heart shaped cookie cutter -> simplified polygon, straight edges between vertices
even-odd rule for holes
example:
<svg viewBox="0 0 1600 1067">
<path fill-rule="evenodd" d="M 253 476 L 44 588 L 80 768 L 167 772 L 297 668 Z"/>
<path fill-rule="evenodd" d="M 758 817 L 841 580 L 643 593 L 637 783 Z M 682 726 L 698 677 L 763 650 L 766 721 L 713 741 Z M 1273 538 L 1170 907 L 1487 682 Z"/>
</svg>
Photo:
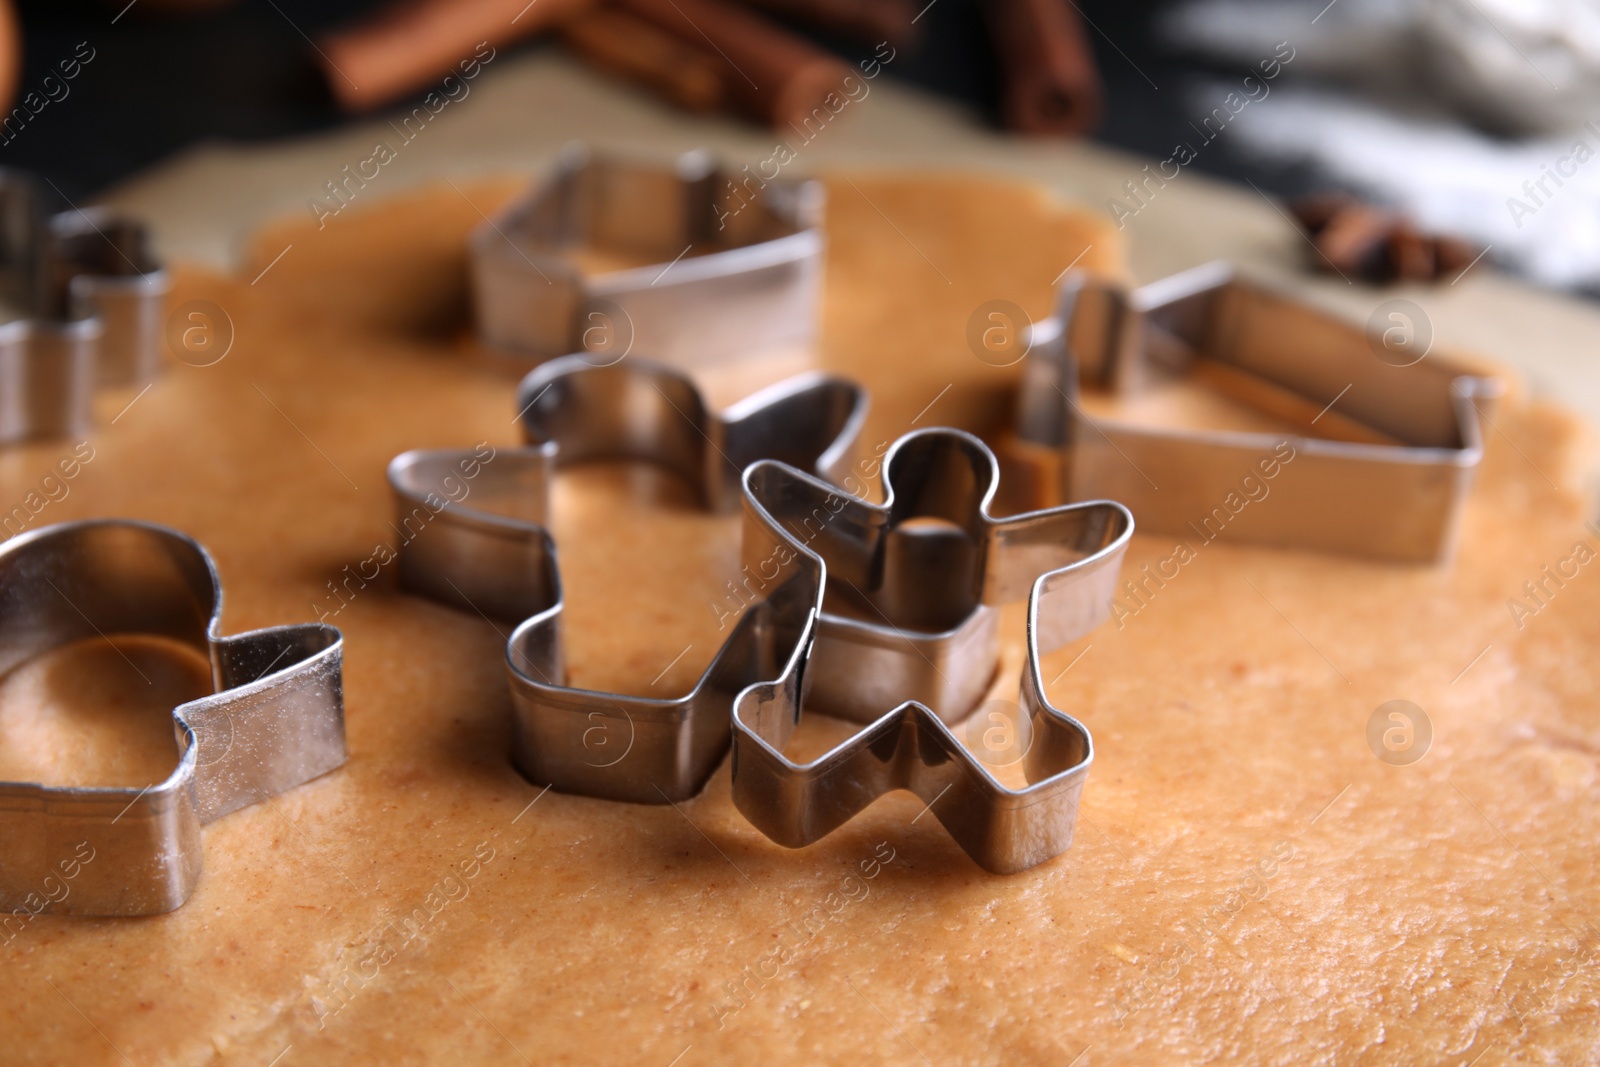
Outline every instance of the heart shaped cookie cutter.
<svg viewBox="0 0 1600 1067">
<path fill-rule="evenodd" d="M 149 634 L 180 641 L 207 653 L 216 693 L 179 705 L 173 712 L 179 754 L 176 768 L 166 780 L 140 789 L 49 786 L 14 781 L 0 785 L 0 926 L 41 913 L 111 916 L 151 915 L 174 910 L 187 900 L 202 873 L 201 825 L 334 770 L 346 761 L 342 687 L 342 636 L 335 627 L 317 623 L 280 626 L 227 637 L 220 635 L 221 583 L 214 563 L 199 543 L 171 528 L 129 520 L 94 520 L 53 525 L 15 537 L 0 547 L 0 674 L 29 658 L 73 642 L 122 634 Z M 62 880 L 73 863 L 70 886 Z M 84 844 L 93 862 L 82 862 Z"/>
</svg>

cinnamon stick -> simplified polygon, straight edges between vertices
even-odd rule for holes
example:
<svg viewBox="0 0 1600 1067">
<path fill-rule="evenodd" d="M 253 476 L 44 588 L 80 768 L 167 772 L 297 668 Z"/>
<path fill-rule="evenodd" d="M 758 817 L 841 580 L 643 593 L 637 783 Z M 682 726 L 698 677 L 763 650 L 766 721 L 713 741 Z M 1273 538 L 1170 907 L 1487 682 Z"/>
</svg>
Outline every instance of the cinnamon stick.
<svg viewBox="0 0 1600 1067">
<path fill-rule="evenodd" d="M 1008 128 L 1036 135 L 1079 135 L 1089 132 L 1100 122 L 1103 94 L 1098 71 L 1077 10 L 1069 0 L 990 0 L 984 6 L 1001 67 L 1003 81 L 1001 107 L 1002 120 Z"/>
<path fill-rule="evenodd" d="M 719 57 L 723 80 L 735 102 L 745 111 L 779 128 L 800 124 L 821 110 L 829 119 L 839 108 L 825 105 L 831 93 L 844 100 L 841 86 L 852 71 L 843 61 L 745 9 L 720 0 L 617 0 L 616 7 L 648 22 L 694 48 L 707 48 Z"/>
<path fill-rule="evenodd" d="M 627 12 L 602 7 L 570 18 L 561 28 L 563 40 L 583 58 L 600 69 L 651 88 L 686 109 L 702 112 L 714 111 L 726 103 L 728 94 L 723 73 L 724 65 L 714 53 L 690 47 L 680 39 Z"/>
<path fill-rule="evenodd" d="M 1292 212 L 1320 254 L 1312 261 L 1314 266 L 1384 284 L 1400 281 L 1436 282 L 1448 277 L 1454 279 L 1475 262 L 1480 252 L 1469 243 L 1450 235 L 1425 233 L 1400 213 L 1371 205 L 1343 192 L 1309 194 L 1290 205 Z"/>
<path fill-rule="evenodd" d="M 1389 213 L 1368 205 L 1355 203 L 1336 213 L 1325 224 L 1314 238 L 1316 246 L 1334 267 L 1342 272 L 1374 276 L 1380 275 L 1387 260 L 1388 240 L 1394 228 L 1394 219 Z"/>
<path fill-rule="evenodd" d="M 1408 222 L 1401 220 L 1395 224 L 1387 239 L 1388 264 L 1389 272 L 1399 281 L 1433 281 L 1439 274 L 1434 240 L 1421 232 Z"/>
<path fill-rule="evenodd" d="M 898 48 L 908 45 L 915 36 L 917 8 L 911 0 L 742 0 L 747 4 L 869 44 L 885 42 Z"/>
<path fill-rule="evenodd" d="M 554 26 L 591 6 L 596 0 L 444 0 L 402 0 L 379 11 L 376 15 L 324 36 L 316 46 L 334 98 L 348 111 L 364 111 L 387 104 L 455 71 L 460 63 L 472 61 L 480 42 L 494 48 Z"/>
</svg>

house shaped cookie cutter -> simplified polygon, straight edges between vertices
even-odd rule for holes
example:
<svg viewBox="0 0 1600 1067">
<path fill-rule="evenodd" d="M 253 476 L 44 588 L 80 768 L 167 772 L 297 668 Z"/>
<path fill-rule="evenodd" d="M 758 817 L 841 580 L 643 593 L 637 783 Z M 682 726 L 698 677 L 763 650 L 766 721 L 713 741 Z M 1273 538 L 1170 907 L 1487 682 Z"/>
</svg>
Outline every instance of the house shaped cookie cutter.
<svg viewBox="0 0 1600 1067">
<path fill-rule="evenodd" d="M 475 230 L 470 239 L 471 270 L 479 335 L 490 348 L 541 360 L 582 351 L 604 353 L 611 362 L 635 351 L 682 370 L 809 344 L 814 335 L 821 274 L 823 188 L 815 181 L 732 182 L 705 152 L 686 153 L 670 166 L 629 162 L 570 144 L 560 155 L 553 170 L 530 194 Z M 608 266 L 591 262 L 595 253 L 623 256 L 627 262 Z"/>
<path fill-rule="evenodd" d="M 1227 264 L 1212 263 L 1132 291 L 1075 273 L 1060 288 L 1057 317 L 1035 325 L 1014 412 L 1016 438 L 1054 456 L 1057 470 L 1042 480 L 1059 499 L 1113 498 L 1128 504 L 1143 531 L 1211 540 L 1226 526 L 1242 540 L 1416 563 L 1438 563 L 1452 555 L 1471 482 L 1484 452 L 1479 420 L 1502 391 L 1500 383 L 1429 354 L 1397 356 L 1360 326 L 1236 274 Z M 1322 418 L 1338 421 L 1347 439 L 1331 440 L 1296 431 L 1265 432 L 1158 427 L 1087 415 L 1080 402 L 1079 379 L 1129 395 L 1147 387 L 1154 375 L 1199 373 L 1315 434 Z M 1245 504 L 1258 485 L 1266 487 L 1262 500 Z"/>
</svg>

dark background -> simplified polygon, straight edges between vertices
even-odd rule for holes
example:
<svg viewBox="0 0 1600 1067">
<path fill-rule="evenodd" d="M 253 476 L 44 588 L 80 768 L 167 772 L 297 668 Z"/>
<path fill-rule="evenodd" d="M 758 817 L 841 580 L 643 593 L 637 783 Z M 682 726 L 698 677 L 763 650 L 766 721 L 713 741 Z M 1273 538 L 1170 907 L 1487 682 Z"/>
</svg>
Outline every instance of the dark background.
<svg viewBox="0 0 1600 1067">
<path fill-rule="evenodd" d="M 84 41 L 97 51 L 94 59 L 70 85 L 70 94 L 0 148 L 0 164 L 40 171 L 76 203 L 198 141 L 218 139 L 253 142 L 286 137 L 347 122 L 330 100 L 307 39 L 376 6 L 368 0 L 242 0 L 214 13 L 178 16 L 145 10 L 138 3 L 119 17 L 124 0 L 34 0 L 20 5 L 25 57 L 19 94 L 28 91 Z M 1156 40 L 1151 23 L 1161 4 L 1079 0 L 1107 91 L 1105 116 L 1095 140 L 1164 158 L 1189 131 L 1183 105 L 1185 83 L 1196 76 L 1234 73 L 1176 53 Z M 936 0 L 919 21 L 921 40 L 915 49 L 902 49 L 888 76 L 964 102 L 994 122 L 998 75 L 978 0 Z M 1290 195 L 1305 191 L 1306 178 L 1289 171 L 1267 172 L 1231 154 L 1224 143 L 1197 159 L 1195 168 L 1236 179 L 1247 175 L 1265 190 Z M 806 34 L 852 59 L 867 58 L 872 49 Z M 559 47 L 536 39 L 503 52 Z M 398 102 L 389 110 L 408 111 L 411 103 Z"/>
</svg>

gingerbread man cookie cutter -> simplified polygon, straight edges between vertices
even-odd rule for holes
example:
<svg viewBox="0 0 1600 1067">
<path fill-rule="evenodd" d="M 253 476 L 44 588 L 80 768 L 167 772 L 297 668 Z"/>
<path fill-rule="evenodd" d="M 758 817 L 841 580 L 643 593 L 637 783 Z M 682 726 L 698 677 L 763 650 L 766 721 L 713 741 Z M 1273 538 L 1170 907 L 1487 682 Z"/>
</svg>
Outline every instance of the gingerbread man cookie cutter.
<svg viewBox="0 0 1600 1067">
<path fill-rule="evenodd" d="M 1134 519 L 1122 504 L 1098 500 L 995 519 L 988 510 L 1000 482 L 996 458 L 977 437 L 953 429 L 929 429 L 905 435 L 890 448 L 883 465 L 884 504 L 872 504 L 780 462 L 757 462 L 744 473 L 746 501 L 743 553 L 747 565 L 780 564 L 779 587 L 813 590 L 813 648 L 798 647 L 779 674 L 740 693 L 733 710 L 733 794 L 736 805 L 763 834 L 787 847 L 803 847 L 827 835 L 884 793 L 903 788 L 917 794 L 970 858 L 992 873 L 1020 872 L 1063 852 L 1071 843 L 1079 797 L 1094 757 L 1088 728 L 1048 702 L 1040 657 L 1091 631 L 1107 618 Z M 995 608 L 1027 597 L 1027 652 L 1016 725 L 1026 787 L 1008 788 L 946 724 L 966 714 L 989 683 L 996 663 Z M 803 705 L 871 724 L 824 755 L 801 765 L 783 755 Z"/>
<path fill-rule="evenodd" d="M 173 529 L 131 520 L 92 520 L 54 525 L 21 535 L 0 546 L 0 672 L 12 670 L 24 660 L 72 642 L 133 633 L 168 637 L 206 652 L 211 662 L 215 694 L 181 704 L 173 712 L 179 754 L 176 768 L 166 780 L 140 788 L 64 787 L 15 782 L 0 783 L 0 926 L 41 912 L 107 916 L 149 915 L 171 911 L 187 901 L 202 872 L 202 825 L 327 773 L 346 761 L 342 687 L 342 637 L 335 627 L 317 623 L 281 626 L 225 637 L 220 633 L 221 582 L 213 561 L 197 542 Z"/>
<path fill-rule="evenodd" d="M 666 803 L 698 794 L 729 748 L 731 700 L 747 685 L 773 675 L 807 632 L 810 591 L 801 588 L 775 592 L 744 612 L 699 681 L 686 695 L 665 699 L 584 690 L 566 686 L 561 625 L 564 604 L 555 545 L 547 530 L 549 488 L 558 466 L 585 460 L 636 460 L 666 466 L 692 486 L 708 511 L 729 511 L 739 506 L 739 476 L 746 465 L 766 456 L 787 458 L 826 478 L 841 478 L 851 467 L 852 448 L 866 416 L 866 395 L 853 383 L 820 374 L 802 375 L 759 392 L 721 413 L 711 411 L 690 379 L 671 368 L 637 359 L 598 367 L 574 355 L 545 364 L 524 378 L 517 403 L 531 447 L 501 450 L 486 464 L 474 453 L 451 450 L 408 451 L 391 462 L 388 475 L 402 525 L 422 510 L 431 517 L 426 530 L 400 549 L 399 577 L 402 588 L 513 626 L 507 640 L 507 665 L 514 706 L 514 762 L 526 777 L 566 792 L 637 803 Z M 465 464 L 473 464 L 472 505 L 457 501 Z"/>
</svg>

